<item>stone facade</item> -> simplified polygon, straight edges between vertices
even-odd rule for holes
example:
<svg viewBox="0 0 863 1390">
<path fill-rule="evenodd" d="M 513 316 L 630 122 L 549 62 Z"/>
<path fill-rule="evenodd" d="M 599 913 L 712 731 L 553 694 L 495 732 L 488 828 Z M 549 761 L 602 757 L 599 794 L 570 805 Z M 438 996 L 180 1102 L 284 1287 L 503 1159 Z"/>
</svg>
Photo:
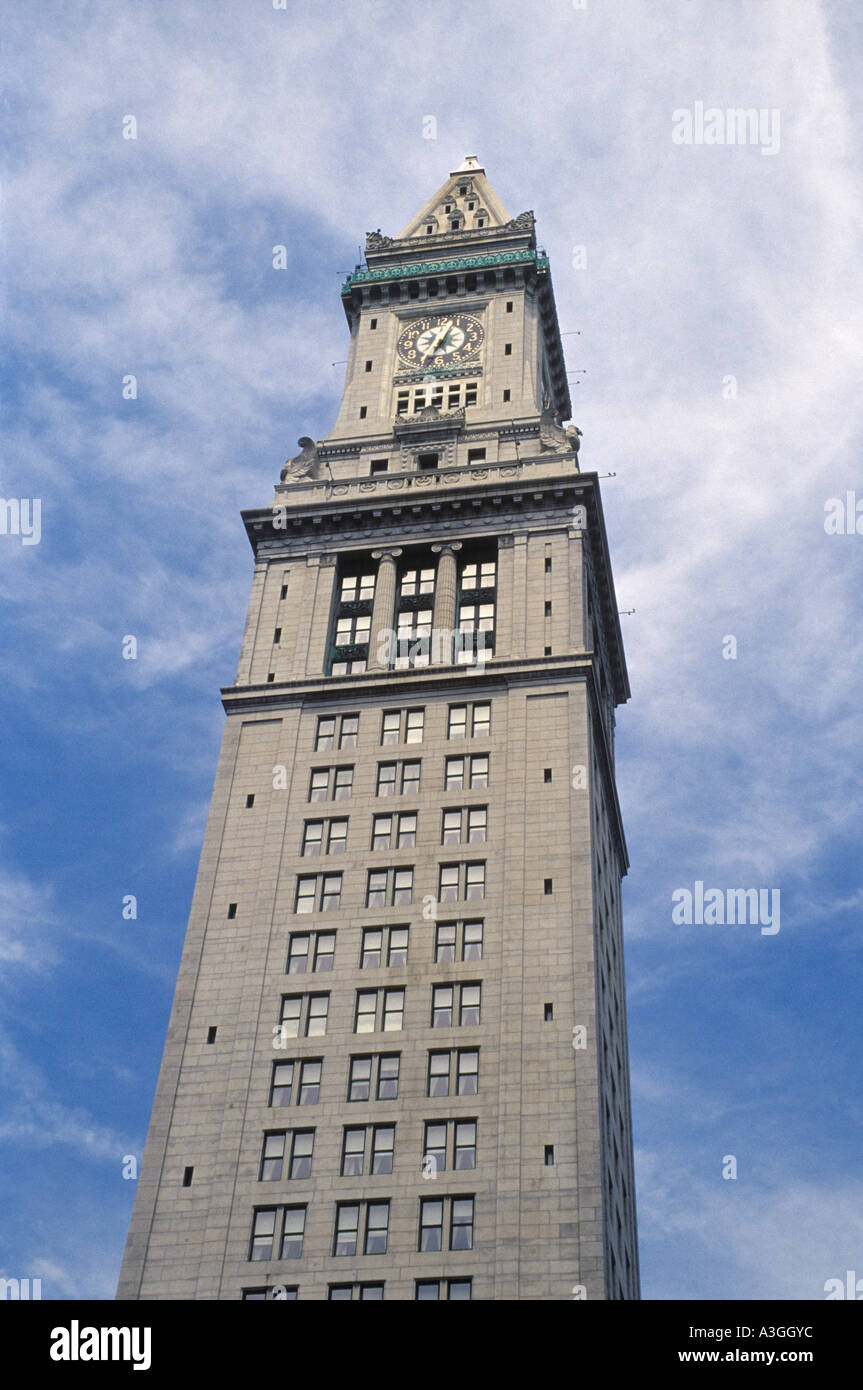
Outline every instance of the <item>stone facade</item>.
<svg viewBox="0 0 863 1390">
<path fill-rule="evenodd" d="M 343 407 L 311 474 L 278 485 L 272 506 L 243 514 L 256 564 L 237 680 L 222 692 L 227 722 L 118 1299 L 362 1298 L 637 1299 L 639 1286 L 629 1092 L 620 882 L 628 866 L 613 771 L 614 709 L 629 693 L 597 480 L 564 442 L 542 439 L 543 407 L 569 416 L 550 281 L 537 266 L 532 217 L 509 219 L 475 161 L 466 161 L 399 238 L 369 238 L 369 269 L 399 272 L 344 287 L 352 344 Z M 418 386 L 395 352 L 402 324 L 434 310 L 442 329 L 465 295 L 486 328 L 479 353 L 434 380 L 482 383 L 460 421 L 392 418 L 396 392 Z M 487 266 L 488 282 L 442 274 L 431 306 L 428 273 L 417 275 L 417 236 L 428 261 L 493 258 L 503 249 L 524 259 Z M 423 621 L 436 631 L 451 625 L 494 644 L 478 661 L 454 662 L 451 647 L 423 649 Z M 448 206 L 483 224 L 425 234 L 429 215 Z M 412 642 L 401 665 L 377 645 L 387 627 Z M 371 1097 L 362 1099 L 365 1059 L 371 1058 Z M 444 1095 L 443 1054 L 452 1054 Z"/>
</svg>

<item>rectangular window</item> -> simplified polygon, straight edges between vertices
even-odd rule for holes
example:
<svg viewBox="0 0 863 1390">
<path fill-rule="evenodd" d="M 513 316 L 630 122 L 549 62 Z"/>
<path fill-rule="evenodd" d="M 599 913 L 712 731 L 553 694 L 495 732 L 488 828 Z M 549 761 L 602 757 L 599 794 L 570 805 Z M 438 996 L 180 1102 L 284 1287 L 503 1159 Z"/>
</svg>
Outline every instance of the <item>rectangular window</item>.
<svg viewBox="0 0 863 1390">
<path fill-rule="evenodd" d="M 335 746 L 336 718 L 332 716 L 318 717 L 315 744 L 315 751 L 325 751 L 331 749 Z"/>
<path fill-rule="evenodd" d="M 275 1133 L 265 1134 L 259 1173 L 259 1181 L 280 1181 L 282 1177 L 283 1162 L 285 1154 L 286 1140 L 286 1131 Z"/>
<path fill-rule="evenodd" d="M 329 994 L 321 994 L 309 996 L 306 1032 L 306 1036 L 322 1036 L 326 1034 L 328 1016 Z"/>
<path fill-rule="evenodd" d="M 401 989 L 397 990 L 389 989 L 384 992 L 383 1031 L 400 1031 L 403 1026 L 405 991 Z"/>
<path fill-rule="evenodd" d="M 472 719 L 472 735 L 475 737 L 489 735 L 490 731 L 491 707 L 488 703 L 474 704 Z"/>
<path fill-rule="evenodd" d="M 451 1199 L 450 1244 L 450 1250 L 468 1250 L 473 1248 L 474 1202 L 472 1197 L 455 1198 Z"/>
<path fill-rule="evenodd" d="M 403 795 L 418 795 L 420 788 L 420 776 L 421 766 L 420 762 L 406 762 L 403 764 L 402 783 L 401 791 Z"/>
<path fill-rule="evenodd" d="M 376 1125 L 373 1130 L 372 1145 L 371 1170 L 372 1174 L 391 1174 L 393 1170 L 393 1163 L 395 1132 L 395 1127 L 391 1125 L 386 1126 Z"/>
<path fill-rule="evenodd" d="M 466 873 L 465 878 L 465 898 L 469 900 L 474 899 L 480 899 L 485 897 L 485 874 L 486 868 L 485 863 L 470 863 L 465 866 Z"/>
<path fill-rule="evenodd" d="M 317 801 L 324 801 L 328 799 L 329 777 L 329 770 L 325 769 L 312 770 L 310 781 L 308 800 L 312 802 Z"/>
<path fill-rule="evenodd" d="M 467 729 L 467 706 L 463 705 L 449 706 L 448 739 L 458 738 L 465 737 Z"/>
<path fill-rule="evenodd" d="M 353 767 L 342 767 L 335 770 L 333 793 L 333 799 L 347 799 L 352 795 Z"/>
<path fill-rule="evenodd" d="M 292 1136 L 291 1157 L 288 1177 L 291 1181 L 311 1177 L 315 1130 L 295 1131 Z"/>
<path fill-rule="evenodd" d="M 370 1097 L 370 1089 L 373 1059 L 369 1057 L 352 1057 L 350 1064 L 347 1101 L 367 1101 Z"/>
<path fill-rule="evenodd" d="M 367 928 L 363 930 L 360 968 L 380 968 L 383 962 L 383 951 L 384 929 L 378 928 Z"/>
<path fill-rule="evenodd" d="M 470 789 L 487 787 L 489 783 L 489 755 L 472 755 L 470 759 Z"/>
<path fill-rule="evenodd" d="M 359 724 L 359 714 L 341 715 L 340 725 L 339 744 L 340 749 L 357 747 Z"/>
<path fill-rule="evenodd" d="M 333 969 L 336 938 L 335 933 L 318 933 L 315 939 L 314 972 L 330 971 Z"/>
<path fill-rule="evenodd" d="M 444 1202 L 439 1199 L 422 1199 L 420 1203 L 420 1228 L 418 1249 L 422 1252 L 438 1252 L 442 1250 L 444 1210 Z"/>
<path fill-rule="evenodd" d="M 440 923 L 436 924 L 435 941 L 435 951 L 434 958 L 436 963 L 449 963 L 455 960 L 457 932 L 457 923 Z"/>
<path fill-rule="evenodd" d="M 337 1205 L 336 1225 L 333 1252 L 334 1256 L 345 1256 L 354 1257 L 357 1253 L 360 1212 L 360 1205 L 355 1203 Z"/>
<path fill-rule="evenodd" d="M 302 1255 L 306 1207 L 290 1207 L 285 1209 L 283 1234 L 279 1259 L 299 1259 Z"/>
<path fill-rule="evenodd" d="M 273 1255 L 273 1249 L 278 1211 L 274 1208 L 255 1211 L 254 1215 L 249 1257 L 251 1261 L 270 1260 Z"/>
<path fill-rule="evenodd" d="M 382 718 L 381 745 L 397 744 L 400 740 L 401 724 L 401 710 L 384 712 Z"/>
<path fill-rule="evenodd" d="M 289 950 L 287 964 L 287 974 L 293 974 L 307 973 L 311 938 L 308 934 L 292 934 L 289 939 Z"/>
<path fill-rule="evenodd" d="M 389 1202 L 368 1202 L 367 1207 L 367 1214 L 365 1244 L 364 1249 L 364 1254 L 383 1254 L 387 1252 L 389 1211 Z M 468 1246 L 462 1246 L 458 1248 L 471 1248 Z"/>
<path fill-rule="evenodd" d="M 458 900 L 459 893 L 460 865 L 440 865 L 439 874 L 438 900 L 440 903 Z"/>
<path fill-rule="evenodd" d="M 374 1032 L 376 1028 L 378 991 L 357 991 L 355 1012 L 354 1031 L 357 1034 Z"/>
<path fill-rule="evenodd" d="M 317 1104 L 319 1100 L 322 1069 L 322 1060 L 303 1060 L 301 1067 L 301 1075 L 298 1102 L 299 1106 Z"/>
<path fill-rule="evenodd" d="M 313 857 L 320 856 L 323 839 L 324 821 L 305 821 L 301 851 L 302 857 Z"/>
<path fill-rule="evenodd" d="M 380 1056 L 376 1098 L 379 1100 L 396 1099 L 398 1095 L 400 1064 L 400 1054 L 395 1054 Z"/>
<path fill-rule="evenodd" d="M 449 1096 L 451 1063 L 451 1054 L 447 1052 L 430 1052 L 429 1057 L 428 1084 L 427 1093 L 429 1097 Z"/>
<path fill-rule="evenodd" d="M 417 813 L 401 813 L 398 818 L 397 848 L 401 849 L 415 846 L 416 842 L 417 822 Z"/>
<path fill-rule="evenodd" d="M 344 1133 L 341 1169 L 341 1176 L 357 1177 L 362 1175 L 364 1167 L 366 1138 L 366 1127 L 345 1128 Z"/>
<path fill-rule="evenodd" d="M 295 1063 L 291 1061 L 274 1063 L 269 1103 L 271 1107 L 283 1107 L 290 1106 L 292 1102 Z"/>
<path fill-rule="evenodd" d="M 462 790 L 465 785 L 465 758 L 447 757 L 445 764 L 445 790 Z"/>
<path fill-rule="evenodd" d="M 477 1050 L 460 1050 L 457 1055 L 456 1095 L 476 1095 L 478 1090 L 478 1078 L 479 1054 Z"/>
<path fill-rule="evenodd" d="M 327 854 L 346 853 L 347 842 L 348 820 L 330 820 L 327 841 Z"/>
<path fill-rule="evenodd" d="M 384 796 L 394 795 L 396 790 L 397 763 L 383 763 L 378 765 L 377 796 Z"/>
</svg>

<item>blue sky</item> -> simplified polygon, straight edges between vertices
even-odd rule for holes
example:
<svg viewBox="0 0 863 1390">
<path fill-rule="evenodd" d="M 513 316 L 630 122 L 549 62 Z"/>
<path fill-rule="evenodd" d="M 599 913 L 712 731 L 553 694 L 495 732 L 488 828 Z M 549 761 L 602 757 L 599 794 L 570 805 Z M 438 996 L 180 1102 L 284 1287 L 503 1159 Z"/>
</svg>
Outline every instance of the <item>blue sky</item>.
<svg viewBox="0 0 863 1390">
<path fill-rule="evenodd" d="M 234 678 L 252 568 L 239 509 L 268 503 L 279 468 L 301 434 L 323 437 L 336 419 L 347 343 L 338 287 L 368 229 L 397 232 L 467 153 L 476 153 L 510 213 L 533 207 L 552 271 L 567 347 L 583 467 L 607 474 L 604 501 L 626 645 L 634 698 L 618 712 L 618 777 L 632 866 L 624 891 L 643 1294 L 646 1298 L 820 1298 L 825 1280 L 863 1269 L 861 1028 L 863 536 L 825 533 L 826 500 L 862 488 L 860 50 L 858 5 L 807 0 L 604 0 L 419 5 L 236 0 L 5 7 L 3 497 L 42 499 L 41 543 L 0 535 L 3 802 L 0 817 L 0 1276 L 41 1277 L 46 1298 L 112 1297 L 134 1192 L 121 1161 L 143 1147 L 224 719 L 217 689 Z M 781 890 L 781 928 L 672 925 L 671 893 L 694 885 Z M 695 106 L 779 110 L 780 146 L 673 143 L 672 112 Z M 138 920 L 122 920 L 122 896 L 137 895 Z M 124 635 L 138 637 L 138 660 L 121 659 Z M 272 269 L 273 245 L 288 247 L 288 269 Z M 126 373 L 138 377 L 138 400 L 121 398 Z M 737 1157 L 737 1180 L 722 1180 L 724 1155 Z M 426 115 L 437 118 L 437 139 L 422 138 Z M 139 138 L 121 138 L 130 113 Z"/>
</svg>

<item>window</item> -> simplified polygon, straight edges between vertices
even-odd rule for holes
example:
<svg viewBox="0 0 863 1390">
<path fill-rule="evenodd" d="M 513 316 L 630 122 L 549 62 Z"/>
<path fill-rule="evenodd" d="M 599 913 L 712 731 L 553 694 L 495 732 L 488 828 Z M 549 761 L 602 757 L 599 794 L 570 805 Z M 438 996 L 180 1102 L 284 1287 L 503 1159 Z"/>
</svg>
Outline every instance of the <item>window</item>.
<svg viewBox="0 0 863 1390">
<path fill-rule="evenodd" d="M 376 330 L 378 322 L 376 316 L 370 320 L 369 327 L 372 330 Z"/>
<path fill-rule="evenodd" d="M 480 899 L 485 897 L 485 862 L 475 863 L 440 865 L 439 873 L 438 901 L 442 903 L 460 899 Z"/>
<path fill-rule="evenodd" d="M 310 958 L 313 972 L 329 971 L 333 969 L 336 934 L 328 932 L 291 934 L 289 941 L 289 950 L 286 970 L 288 974 L 297 974 L 308 973 Z"/>
<path fill-rule="evenodd" d="M 275 1293 L 268 1288 L 245 1289 L 242 1292 L 242 1301 L 267 1301 L 275 1298 Z M 280 1285 L 281 1292 L 279 1296 L 281 1300 L 298 1301 L 298 1286 L 290 1286 Z"/>
<path fill-rule="evenodd" d="M 424 709 L 385 711 L 382 718 L 381 745 L 396 744 L 402 741 L 409 743 L 422 743 L 424 728 Z"/>
<path fill-rule="evenodd" d="M 282 1107 L 289 1106 L 292 1101 L 292 1097 L 295 1066 L 295 1062 L 279 1062 L 274 1065 L 272 1078 L 269 1105 L 273 1107 Z"/>
<path fill-rule="evenodd" d="M 456 1171 L 474 1169 L 476 1165 L 476 1141 L 477 1125 L 474 1119 L 458 1120 L 453 1119 L 446 1121 L 430 1121 L 425 1124 L 423 1153 L 424 1165 L 431 1159 L 434 1171 L 443 1172 L 449 1167 Z"/>
<path fill-rule="evenodd" d="M 444 1209 L 444 1201 L 435 1199 L 423 1199 L 420 1203 L 420 1218 L 419 1251 L 436 1252 L 442 1250 Z"/>
<path fill-rule="evenodd" d="M 547 1022 L 553 1021 L 553 1003 L 546 1003 L 544 1006 L 544 1021 Z"/>
<path fill-rule="evenodd" d="M 318 717 L 315 745 L 315 750 L 319 751 L 331 749 L 335 746 L 336 717 Z"/>
<path fill-rule="evenodd" d="M 330 820 L 327 841 L 327 854 L 342 853 L 346 852 L 348 823 L 347 819 Z"/>
<path fill-rule="evenodd" d="M 370 602 L 374 599 L 376 577 L 374 573 L 343 575 L 339 593 L 341 603 L 356 602 Z"/>
<path fill-rule="evenodd" d="M 322 1036 L 326 1034 L 329 1002 L 329 994 L 315 994 L 313 995 L 287 995 L 282 997 L 281 1013 L 278 1034 L 274 1041 L 274 1046 L 283 1046 L 286 1039 L 302 1035 L 309 1036 Z M 301 1025 L 305 1018 L 305 1028 Z"/>
<path fill-rule="evenodd" d="M 319 1100 L 322 1069 L 322 1060 L 303 1060 L 300 1069 L 300 1083 L 298 1099 L 299 1106 L 317 1104 Z"/>
<path fill-rule="evenodd" d="M 413 868 L 369 870 L 367 874 L 366 907 L 411 904 L 413 889 Z"/>
<path fill-rule="evenodd" d="M 295 914 L 311 913 L 316 910 L 325 911 L 336 909 L 340 906 L 342 873 L 307 876 L 298 876 L 294 910 Z"/>
<path fill-rule="evenodd" d="M 388 459 L 372 459 L 370 465 L 370 476 L 375 476 L 387 473 L 388 469 Z"/>
<path fill-rule="evenodd" d="M 473 1248 L 474 1202 L 472 1197 L 453 1198 L 451 1200 L 450 1243 L 450 1250 L 468 1250 Z"/>
<path fill-rule="evenodd" d="M 389 1202 L 362 1202 L 358 1203 L 340 1203 L 337 1207 L 333 1254 L 337 1256 L 355 1256 L 360 1253 L 359 1246 L 361 1225 L 364 1217 L 364 1237 L 362 1254 L 384 1254 L 387 1250 L 389 1211 Z"/>
<path fill-rule="evenodd" d="M 347 1100 L 352 1101 L 369 1101 L 373 1092 L 377 1100 L 397 1099 L 400 1064 L 400 1054 L 374 1054 L 370 1055 L 352 1057 L 350 1061 Z"/>
<path fill-rule="evenodd" d="M 255 793 L 249 793 L 246 798 L 246 802 L 245 804 L 247 810 L 253 807 L 255 802 Z"/>
<path fill-rule="evenodd" d="M 471 1278 L 461 1278 L 457 1279 L 427 1280 L 417 1280 L 415 1297 L 417 1301 L 442 1301 L 471 1300 L 471 1290 L 472 1282 Z"/>
<path fill-rule="evenodd" d="M 357 990 L 356 997 L 354 1030 L 356 1034 L 378 1031 L 380 1027 L 384 1031 L 401 1031 L 403 1024 L 405 990 L 388 988 L 379 990 Z"/>
<path fill-rule="evenodd" d="M 395 1125 L 376 1125 L 363 1127 L 346 1127 L 344 1131 L 341 1176 L 361 1176 L 365 1170 L 367 1149 L 369 1154 L 369 1173 L 375 1175 L 392 1173 L 395 1133 Z"/>
<path fill-rule="evenodd" d="M 513 312 L 513 301 L 507 301 L 505 306 L 507 314 Z"/>
<path fill-rule="evenodd" d="M 444 1231 L 448 1231 L 450 1250 L 468 1250 L 473 1248 L 474 1197 L 448 1197 L 443 1199 L 420 1199 L 420 1225 L 418 1249 L 422 1252 L 438 1252 L 443 1249 Z"/>
<path fill-rule="evenodd" d="M 442 814 L 442 827 L 441 844 L 457 844 L 463 842 L 485 842 L 487 835 L 487 807 L 472 807 L 455 810 L 444 810 Z"/>
<path fill-rule="evenodd" d="M 366 1140 L 366 1127 L 344 1129 L 341 1169 L 341 1176 L 361 1176 L 364 1168 Z"/>
<path fill-rule="evenodd" d="M 251 1261 L 268 1260 L 272 1258 L 278 1210 L 274 1208 L 255 1211 L 254 1217 L 249 1257 Z"/>
<path fill-rule="evenodd" d="M 363 933 L 360 968 L 379 968 L 384 965 L 389 966 L 405 964 L 407 960 L 409 933 L 409 927 L 365 928 Z"/>
<path fill-rule="evenodd" d="M 509 388 L 503 390 L 503 402 L 506 403 L 510 401 L 511 397 L 511 392 Z"/>
<path fill-rule="evenodd" d="M 400 584 L 400 593 L 403 598 L 427 594 L 433 594 L 435 585 L 435 571 L 434 567 L 415 569 L 406 569 L 402 574 Z"/>
<path fill-rule="evenodd" d="M 479 463 L 485 461 L 486 455 L 485 447 L 469 448 L 467 459 L 469 465 Z"/>
<path fill-rule="evenodd" d="M 464 705 L 449 706 L 448 739 L 465 737 L 467 729 L 467 715 L 468 707 Z"/>
<path fill-rule="evenodd" d="M 434 958 L 436 963 L 447 963 L 457 960 L 478 960 L 482 958 L 483 920 L 437 922 L 435 934 L 435 951 Z"/>
<path fill-rule="evenodd" d="M 302 856 L 307 857 L 320 856 L 322 846 L 324 825 L 323 821 L 305 822 L 301 852 Z M 313 910 L 309 908 L 303 910 Z"/>
<path fill-rule="evenodd" d="M 417 455 L 417 460 L 418 468 L 422 471 L 431 471 L 437 469 L 439 465 L 439 457 L 438 453 L 425 453 Z"/>
<path fill-rule="evenodd" d="M 254 1213 L 249 1259 L 255 1261 L 273 1259 L 277 1240 L 277 1231 L 281 1231 L 278 1256 L 279 1260 L 301 1258 L 306 1212 L 305 1206 L 293 1207 L 259 1209 Z"/>
<path fill-rule="evenodd" d="M 398 763 L 380 763 L 378 767 L 377 796 L 384 796 L 395 795 L 396 789 Z"/>
<path fill-rule="evenodd" d="M 481 984 L 466 984 L 438 985 L 432 987 L 431 1027 L 474 1026 L 480 1023 L 481 997 Z"/>
<path fill-rule="evenodd" d="M 433 610 L 430 606 L 426 608 L 405 608 L 399 611 L 397 616 L 396 633 L 397 648 L 393 665 L 395 669 L 428 666 L 430 659 L 430 652 Z"/>
<path fill-rule="evenodd" d="M 508 356 L 512 355 L 512 343 L 505 343 L 504 348 L 504 355 Z"/>
<path fill-rule="evenodd" d="M 403 795 L 418 795 L 420 788 L 420 776 L 421 766 L 420 762 L 404 762 L 402 766 L 402 777 L 401 790 Z"/>
<path fill-rule="evenodd" d="M 265 1134 L 259 1176 L 260 1181 L 278 1181 L 282 1179 L 284 1162 L 287 1152 L 290 1153 L 286 1176 L 290 1179 L 301 1179 L 310 1177 L 314 1142 L 314 1130 L 288 1132 L 282 1131 Z"/>
<path fill-rule="evenodd" d="M 445 765 L 445 790 L 455 790 L 483 788 L 488 786 L 489 776 L 489 755 L 473 755 L 468 758 L 447 758 Z"/>
<path fill-rule="evenodd" d="M 365 372 L 368 373 L 372 371 L 373 365 L 373 360 L 365 360 Z"/>
<path fill-rule="evenodd" d="M 367 416 L 367 408 L 364 404 L 364 406 L 360 407 L 359 416 L 360 419 L 365 419 Z"/>
<path fill-rule="evenodd" d="M 490 734 L 490 728 L 491 708 L 490 704 L 475 704 L 473 707 L 472 718 L 472 737 L 487 736 Z"/>
<path fill-rule="evenodd" d="M 544 783 L 548 784 L 552 782 L 552 768 L 544 768 Z"/>
<path fill-rule="evenodd" d="M 353 767 L 315 769 L 311 772 L 308 798 L 310 802 L 332 799 L 344 799 L 350 797 L 352 792 Z"/>
<path fill-rule="evenodd" d="M 431 1097 L 449 1096 L 454 1071 L 454 1095 L 477 1095 L 478 1081 L 479 1051 L 475 1049 L 459 1049 L 454 1051 L 433 1051 L 429 1053 L 429 1063 L 427 1083 L 427 1094 Z"/>
<path fill-rule="evenodd" d="M 361 1301 L 384 1300 L 385 1283 L 358 1283 L 360 1284 L 329 1285 L 328 1294 L 328 1301 L 352 1301 L 356 1299 Z"/>
</svg>

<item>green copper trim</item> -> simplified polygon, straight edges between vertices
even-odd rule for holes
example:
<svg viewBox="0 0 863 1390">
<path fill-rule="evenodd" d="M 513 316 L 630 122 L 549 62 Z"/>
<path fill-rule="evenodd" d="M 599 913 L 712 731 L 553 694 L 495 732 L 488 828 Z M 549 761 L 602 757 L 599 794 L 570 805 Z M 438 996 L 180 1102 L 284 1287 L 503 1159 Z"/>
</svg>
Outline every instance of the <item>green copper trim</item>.
<svg viewBox="0 0 863 1390">
<path fill-rule="evenodd" d="M 506 265 L 528 261 L 535 263 L 537 270 L 548 270 L 548 256 L 531 250 L 525 250 L 439 261 L 426 261 L 393 266 L 375 270 L 358 271 L 351 274 L 342 286 L 342 294 L 348 294 L 353 286 L 384 280 L 429 274 L 444 274 L 500 265 Z"/>
</svg>

